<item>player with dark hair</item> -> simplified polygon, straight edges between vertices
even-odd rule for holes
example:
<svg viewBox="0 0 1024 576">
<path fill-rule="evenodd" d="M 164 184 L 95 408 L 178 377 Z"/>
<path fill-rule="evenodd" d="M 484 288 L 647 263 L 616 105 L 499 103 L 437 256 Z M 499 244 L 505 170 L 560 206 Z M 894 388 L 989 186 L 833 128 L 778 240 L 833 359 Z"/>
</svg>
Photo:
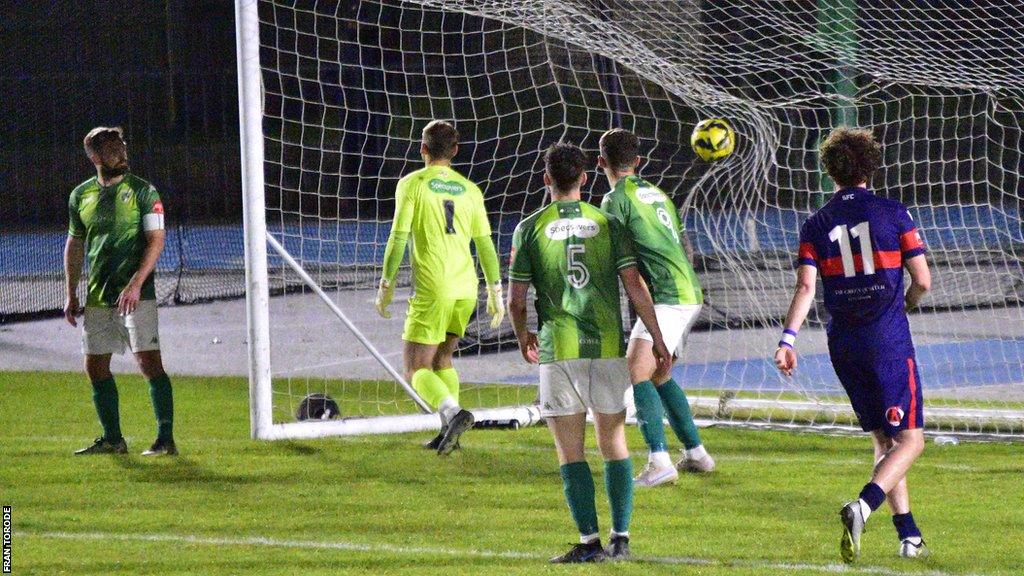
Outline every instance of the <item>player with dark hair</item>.
<svg viewBox="0 0 1024 576">
<path fill-rule="evenodd" d="M 701 309 L 703 301 L 702 290 L 685 248 L 685 232 L 672 201 L 663 191 L 635 174 L 639 161 L 639 139 L 631 132 L 621 129 L 611 129 L 601 137 L 598 164 L 605 174 L 612 189 L 603 199 L 600 207 L 620 222 L 635 246 L 640 273 L 650 288 L 655 305 L 655 311 L 668 348 L 677 356 L 681 353 L 687 336 Z M 678 471 L 709 472 L 714 469 L 714 461 L 703 446 L 685 393 L 668 372 L 658 373 L 652 349 L 652 337 L 642 320 L 637 320 L 630 336 L 627 355 L 638 424 L 649 449 L 648 462 L 635 480 L 637 486 L 650 487 L 673 482 L 678 478 Z M 683 457 L 674 465 L 669 455 L 663 421 L 665 414 L 677 437 L 683 444 Z"/>
<path fill-rule="evenodd" d="M 426 166 L 402 178 L 398 183 L 394 219 L 384 256 L 383 271 L 375 303 L 378 312 L 385 318 L 391 317 L 388 308 L 393 296 L 395 278 L 411 236 L 412 244 L 410 254 L 415 292 L 410 300 L 403 333 L 405 376 L 420 396 L 439 412 L 442 422 L 442 432 L 424 446 L 443 455 L 458 447 L 459 437 L 474 424 L 473 415 L 459 405 L 459 377 L 452 364 L 452 356 L 476 308 L 479 281 L 470 248 L 470 241 L 474 243 L 487 285 L 487 311 L 492 317 L 491 326 L 496 329 L 504 317 L 499 267 L 482 194 L 479 188 L 452 168 L 451 163 L 458 150 L 458 133 L 452 124 L 435 119 L 423 129 L 420 151 Z"/>
<path fill-rule="evenodd" d="M 875 460 L 872 478 L 861 490 L 859 498 L 845 505 L 840 512 L 843 528 L 841 555 L 849 563 L 859 557 L 861 534 L 870 515 L 888 498 L 903 557 L 922 557 L 928 553 L 911 512 L 906 474 L 924 447 L 922 390 L 906 310 L 916 307 L 932 283 L 921 237 L 906 207 L 899 202 L 877 197 L 866 186 L 881 162 L 881 148 L 868 130 L 841 127 L 833 131 L 820 148 L 822 163 L 837 187 L 831 199 L 802 225 L 797 266 L 797 284 L 774 361 L 779 370 L 790 376 L 797 365 L 795 338 L 814 300 L 817 273 L 821 271 L 825 306 L 831 317 L 827 330 L 830 357 L 836 373 L 848 395 L 863 430 L 872 432 Z M 903 293 L 903 268 L 909 272 L 912 285 Z"/>
<path fill-rule="evenodd" d="M 510 279 L 509 312 L 522 355 L 528 363 L 539 363 L 539 398 L 541 413 L 554 437 L 566 499 L 580 534 L 580 542 L 565 554 L 551 559 L 556 563 L 591 562 L 629 557 L 629 524 L 632 511 L 632 467 L 625 439 L 625 395 L 630 383 L 625 363 L 618 277 L 638 314 L 651 328 L 654 356 L 663 371 L 671 359 L 663 342 L 650 295 L 639 274 L 631 242 L 615 218 L 580 200 L 580 188 L 586 181 L 587 158 L 577 146 L 557 143 L 546 152 L 544 181 L 553 202 L 522 220 L 514 232 Z M 612 519 L 611 540 L 606 550 L 600 544 L 592 474 L 584 454 L 587 409 L 593 413 L 598 445 L 605 463 L 604 478 Z M 527 292 L 531 285 L 535 288 L 539 335 L 527 328 Z"/>
<path fill-rule="evenodd" d="M 142 455 L 177 454 L 173 433 L 173 401 L 171 383 L 163 368 L 159 343 L 157 310 L 153 273 L 165 242 L 163 206 L 156 190 L 151 184 L 129 172 L 127 149 L 121 128 L 96 127 L 86 135 L 83 144 L 86 153 L 98 173 L 74 189 L 69 198 L 69 232 L 64 252 L 67 298 L 64 310 L 66 321 L 77 327 L 76 316 L 83 313 L 77 294 L 83 259 L 89 258 L 88 295 L 84 309 L 83 338 L 86 371 L 92 383 L 93 399 L 104 434 L 90 446 L 75 454 L 127 453 L 127 446 L 120 429 L 118 392 L 110 367 L 112 353 L 123 353 L 126 347 L 134 354 L 142 373 L 149 381 L 152 402 L 158 425 L 157 440 Z"/>
</svg>

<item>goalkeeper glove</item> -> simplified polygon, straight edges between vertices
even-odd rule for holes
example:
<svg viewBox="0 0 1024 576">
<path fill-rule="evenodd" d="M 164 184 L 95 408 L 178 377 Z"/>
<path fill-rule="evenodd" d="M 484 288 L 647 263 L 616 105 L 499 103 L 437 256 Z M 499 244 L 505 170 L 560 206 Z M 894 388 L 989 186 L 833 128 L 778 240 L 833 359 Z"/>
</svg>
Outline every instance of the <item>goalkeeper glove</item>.
<svg viewBox="0 0 1024 576">
<path fill-rule="evenodd" d="M 501 282 L 487 286 L 487 311 L 491 318 L 490 327 L 495 330 L 501 323 L 505 314 Z"/>
<path fill-rule="evenodd" d="M 386 318 L 390 318 L 391 314 L 387 309 L 391 302 L 393 297 L 394 290 L 393 283 L 383 278 L 380 281 L 378 291 L 374 303 L 375 308 L 382 317 Z"/>
</svg>

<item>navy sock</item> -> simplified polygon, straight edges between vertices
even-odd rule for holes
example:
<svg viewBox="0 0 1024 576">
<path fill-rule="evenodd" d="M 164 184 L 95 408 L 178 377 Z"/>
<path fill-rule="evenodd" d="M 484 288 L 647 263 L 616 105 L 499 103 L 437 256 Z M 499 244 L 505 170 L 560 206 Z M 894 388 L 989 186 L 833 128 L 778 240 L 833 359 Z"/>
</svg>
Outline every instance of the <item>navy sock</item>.
<svg viewBox="0 0 1024 576">
<path fill-rule="evenodd" d="M 921 537 L 921 533 L 915 522 L 911 511 L 904 514 L 893 514 L 892 521 L 897 531 L 898 536 L 900 540 L 912 537 Z"/>
<path fill-rule="evenodd" d="M 873 512 L 876 510 L 884 503 L 886 496 L 884 491 L 876 484 L 872 482 L 868 482 L 864 487 L 860 493 L 859 498 L 865 501 Z"/>
</svg>

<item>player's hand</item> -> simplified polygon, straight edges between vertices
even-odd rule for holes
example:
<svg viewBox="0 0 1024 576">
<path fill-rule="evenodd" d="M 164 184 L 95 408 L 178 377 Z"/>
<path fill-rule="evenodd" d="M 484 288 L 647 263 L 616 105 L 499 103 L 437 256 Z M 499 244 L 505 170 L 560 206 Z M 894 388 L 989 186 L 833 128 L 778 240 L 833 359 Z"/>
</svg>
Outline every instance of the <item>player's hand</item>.
<svg viewBox="0 0 1024 576">
<path fill-rule="evenodd" d="M 496 330 L 502 322 L 505 314 L 505 309 L 503 299 L 502 287 L 500 282 L 487 286 L 487 302 L 486 304 L 487 312 L 491 317 L 490 327 Z"/>
<path fill-rule="evenodd" d="M 76 317 L 82 314 L 82 309 L 80 305 L 79 300 L 76 294 L 72 294 L 67 297 L 65 305 L 63 310 L 66 321 L 72 326 L 77 327 L 77 322 Z"/>
<path fill-rule="evenodd" d="M 382 278 L 380 282 L 374 305 L 379 314 L 385 318 L 390 318 L 391 314 L 388 308 L 392 300 L 394 291 L 394 287 L 392 283 Z"/>
<path fill-rule="evenodd" d="M 528 331 L 518 339 L 520 351 L 523 357 L 529 364 L 537 364 L 539 361 L 539 346 L 536 334 Z"/>
<path fill-rule="evenodd" d="M 672 366 L 673 360 L 672 355 L 668 350 L 664 343 L 663 339 L 657 338 L 653 344 L 652 351 L 656 360 L 656 368 L 653 377 L 654 381 L 663 381 L 670 371 Z"/>
<path fill-rule="evenodd" d="M 787 376 L 791 376 L 797 365 L 797 356 L 795 350 L 787 347 L 782 346 L 776 350 L 774 359 L 776 367 L 784 374 Z"/>
<path fill-rule="evenodd" d="M 141 287 L 132 282 L 130 282 L 121 292 L 117 300 L 117 307 L 118 313 L 122 316 L 127 316 L 135 311 L 139 303 L 141 292 Z"/>
</svg>

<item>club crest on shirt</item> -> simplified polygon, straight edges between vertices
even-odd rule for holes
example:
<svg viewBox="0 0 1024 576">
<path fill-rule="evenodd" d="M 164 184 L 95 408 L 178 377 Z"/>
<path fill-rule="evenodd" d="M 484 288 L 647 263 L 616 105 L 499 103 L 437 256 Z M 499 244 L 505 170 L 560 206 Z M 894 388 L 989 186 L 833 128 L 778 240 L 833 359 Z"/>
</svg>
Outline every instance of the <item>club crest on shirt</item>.
<svg viewBox="0 0 1024 576">
<path fill-rule="evenodd" d="M 636 189 L 635 193 L 638 200 L 646 204 L 652 204 L 658 202 L 664 202 L 666 199 L 665 195 L 659 190 L 654 188 L 644 187 Z"/>
<path fill-rule="evenodd" d="M 599 225 L 594 220 L 587 218 L 561 218 L 550 223 L 546 226 L 544 232 L 547 237 L 555 241 L 565 240 L 572 236 L 579 238 L 590 238 L 596 236 L 599 231 Z"/>
<path fill-rule="evenodd" d="M 886 411 L 886 420 L 890 425 L 895 427 L 900 425 L 905 414 L 902 408 L 898 406 L 891 406 Z"/>
<path fill-rule="evenodd" d="M 126 204 L 129 200 L 131 193 L 131 189 L 126 189 L 121 195 L 121 201 Z"/>
</svg>

